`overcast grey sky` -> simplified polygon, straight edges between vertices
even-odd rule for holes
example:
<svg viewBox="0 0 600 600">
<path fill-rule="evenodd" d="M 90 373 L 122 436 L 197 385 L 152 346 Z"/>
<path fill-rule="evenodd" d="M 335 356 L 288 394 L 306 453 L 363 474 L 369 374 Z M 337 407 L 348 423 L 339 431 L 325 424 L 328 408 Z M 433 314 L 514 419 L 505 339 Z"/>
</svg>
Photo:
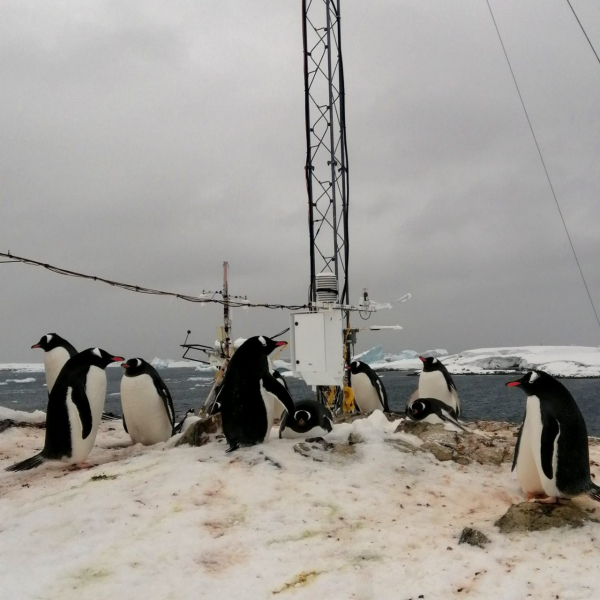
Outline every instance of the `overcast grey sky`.
<svg viewBox="0 0 600 600">
<path fill-rule="evenodd" d="M 3 0 L 0 6 L 0 249 L 68 268 L 141 285 L 192 294 L 221 287 L 221 261 L 231 262 L 230 290 L 258 301 L 304 303 L 309 271 L 306 195 L 303 174 L 305 149 L 300 2 L 275 0 L 163 1 L 146 0 L 82 1 Z M 410 291 L 414 298 L 397 308 L 373 316 L 370 323 L 403 324 L 404 332 L 361 335 L 360 350 L 382 342 L 387 350 L 442 348 L 454 351 L 483 346 L 538 344 L 600 344 L 600 331 L 594 319 L 484 0 L 342 0 L 349 153 L 351 164 L 351 295 L 356 300 L 365 285 L 374 299 L 388 302 Z M 491 0 L 501 31 L 593 296 L 600 306 L 600 201 L 600 68 L 564 0 Z M 80 349 L 96 345 L 125 356 L 177 358 L 188 327 L 196 341 L 212 342 L 221 309 L 131 293 L 21 265 L 1 265 L 0 362 L 42 360 L 30 347 L 44 333 L 56 330 Z M 285 311 L 234 310 L 234 337 L 274 333 L 288 324 Z M 596 48 L 600 51 L 600 5 L 594 0 L 572 0 Z"/>
</svg>

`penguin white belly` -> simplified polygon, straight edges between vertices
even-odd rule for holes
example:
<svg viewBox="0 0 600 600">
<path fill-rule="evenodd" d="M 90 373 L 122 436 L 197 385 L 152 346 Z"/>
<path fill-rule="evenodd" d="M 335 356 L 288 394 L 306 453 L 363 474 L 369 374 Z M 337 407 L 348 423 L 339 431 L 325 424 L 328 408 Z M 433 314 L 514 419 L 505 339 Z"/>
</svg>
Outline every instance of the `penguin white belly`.
<svg viewBox="0 0 600 600">
<path fill-rule="evenodd" d="M 285 410 L 285 408 L 282 403 L 277 400 L 277 401 L 274 402 L 274 414 L 273 412 L 274 419 L 281 419 L 282 414 Z"/>
<path fill-rule="evenodd" d="M 128 432 L 134 444 L 152 445 L 158 443 L 167 441 L 171 436 L 172 428 L 163 400 L 159 395 L 150 376 L 146 374 L 133 377 L 124 376 L 121 381 L 121 397 L 123 412 Z"/>
<path fill-rule="evenodd" d="M 261 396 L 263 400 L 266 411 L 267 417 L 267 427 L 265 435 L 264 442 L 268 441 L 274 422 L 275 405 L 280 403 L 276 396 L 265 389 L 261 379 L 260 384 L 260 390 Z"/>
<path fill-rule="evenodd" d="M 449 389 L 443 374 L 437 370 L 432 372 L 422 372 L 419 377 L 419 381 L 418 394 L 420 398 L 434 398 L 441 401 L 457 410 L 458 408 L 456 399 Z"/>
<path fill-rule="evenodd" d="M 330 432 L 319 426 L 316 426 L 304 433 L 294 431 L 292 428 L 287 427 L 282 431 L 281 436 L 284 439 L 303 439 L 315 437 L 322 437 L 326 436 Z"/>
<path fill-rule="evenodd" d="M 525 421 L 523 428 L 516 469 L 519 482 L 524 491 L 538 493 L 543 492 L 549 496 L 556 497 L 563 496 L 556 486 L 557 448 L 557 444 L 560 432 L 555 440 L 552 459 L 553 475 L 552 479 L 547 478 L 543 471 L 541 456 L 542 419 L 541 415 L 540 402 L 537 396 L 528 396 Z M 527 447 L 529 454 L 525 454 L 522 465 L 521 453 Z"/>
<path fill-rule="evenodd" d="M 383 408 L 376 389 L 373 386 L 368 376 L 363 373 L 358 373 L 351 376 L 351 385 L 354 392 L 356 402 L 362 413 L 369 413 L 378 409 L 383 411 Z"/>
<path fill-rule="evenodd" d="M 78 408 L 73 402 L 71 398 L 72 388 L 68 388 L 66 400 L 71 431 L 71 445 L 72 451 L 70 462 L 75 463 L 79 463 L 85 461 L 92 449 L 94 445 L 104 406 L 106 394 L 106 375 L 104 370 L 92 365 L 87 374 L 85 387 L 88 401 L 92 417 L 92 425 L 90 433 L 86 439 L 83 439 L 83 427 Z"/>
<path fill-rule="evenodd" d="M 48 394 L 50 392 L 64 364 L 69 360 L 70 356 L 67 350 L 62 347 L 57 347 L 44 354 L 44 365 Z"/>
</svg>

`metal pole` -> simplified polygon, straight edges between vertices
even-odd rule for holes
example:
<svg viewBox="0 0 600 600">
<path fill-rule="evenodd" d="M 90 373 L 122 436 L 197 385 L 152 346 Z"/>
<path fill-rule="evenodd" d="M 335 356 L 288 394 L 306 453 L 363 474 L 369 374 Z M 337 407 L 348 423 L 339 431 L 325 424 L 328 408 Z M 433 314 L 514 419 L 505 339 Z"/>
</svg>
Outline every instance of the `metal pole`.
<svg viewBox="0 0 600 600">
<path fill-rule="evenodd" d="M 228 285 L 228 262 L 224 262 L 223 265 L 223 293 L 222 293 L 224 301 L 224 318 L 225 340 L 224 344 L 225 366 L 228 362 L 230 357 L 230 342 L 231 326 L 229 302 Z"/>
</svg>

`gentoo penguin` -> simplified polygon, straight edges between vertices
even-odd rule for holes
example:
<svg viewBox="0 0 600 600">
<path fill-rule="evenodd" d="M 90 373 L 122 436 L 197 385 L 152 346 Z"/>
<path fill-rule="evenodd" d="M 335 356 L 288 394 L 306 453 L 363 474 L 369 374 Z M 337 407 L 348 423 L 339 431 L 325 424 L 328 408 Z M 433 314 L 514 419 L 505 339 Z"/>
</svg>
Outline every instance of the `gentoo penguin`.
<svg viewBox="0 0 600 600">
<path fill-rule="evenodd" d="M 61 371 L 51 391 L 47 410 L 45 444 L 41 452 L 30 458 L 9 467 L 6 471 L 21 471 L 35 468 L 50 460 L 64 460 L 73 464 L 80 464 L 85 461 L 94 444 L 104 405 L 106 392 L 106 377 L 105 368 L 112 362 L 125 360 L 121 357 L 112 355 L 98 348 L 90 348 L 69 359 Z"/>
<path fill-rule="evenodd" d="M 355 360 L 351 364 L 349 369 L 351 373 L 351 387 L 354 392 L 355 402 L 361 413 L 369 413 L 378 409 L 385 412 L 389 412 L 386 390 L 381 380 L 377 374 L 370 366 L 363 362 Z"/>
<path fill-rule="evenodd" d="M 279 438 L 291 439 L 324 436 L 333 429 L 333 416 L 329 408 L 320 403 L 313 400 L 302 400 L 296 404 L 295 408 L 294 419 L 288 423 L 288 412 L 284 409 L 279 432 Z"/>
<path fill-rule="evenodd" d="M 406 409 L 406 416 L 413 421 L 422 421 L 430 423 L 451 423 L 462 430 L 467 431 L 457 420 L 455 409 L 441 401 L 434 398 L 419 398 L 408 402 Z"/>
<path fill-rule="evenodd" d="M 460 401 L 455 384 L 447 369 L 437 358 L 433 357 L 425 358 L 421 356 L 419 357 L 423 364 L 423 369 L 419 377 L 418 398 L 434 398 L 441 401 L 455 410 L 457 417 L 461 415 L 461 410 Z"/>
<path fill-rule="evenodd" d="M 183 433 L 194 423 L 201 420 L 195 413 L 194 409 L 189 409 L 184 417 L 174 428 L 174 433 Z"/>
<path fill-rule="evenodd" d="M 285 388 L 289 394 L 289 389 L 285 380 L 285 379 L 278 370 L 274 369 L 272 372 L 273 377 Z M 278 419 L 281 420 L 284 409 L 283 405 L 279 402 L 275 402 L 274 409 L 274 419 Z"/>
<path fill-rule="evenodd" d="M 65 339 L 55 333 L 49 333 L 41 337 L 40 341 L 31 347 L 33 349 L 40 348 L 44 350 L 44 365 L 48 395 L 50 393 L 59 374 L 63 366 L 69 359 L 77 354 L 76 349 Z"/>
<path fill-rule="evenodd" d="M 130 436 L 134 444 L 152 445 L 161 442 L 167 441 L 173 434 L 174 420 L 174 411 L 172 399 L 167 387 L 154 367 L 141 358 L 133 358 L 121 364 L 124 370 L 121 382 L 121 398 L 123 413 L 123 426 Z"/>
<path fill-rule="evenodd" d="M 596 501 L 600 501 L 600 488 L 591 481 L 586 425 L 575 401 L 567 389 L 558 381 L 543 371 L 535 370 L 526 373 L 521 379 L 507 383 L 507 387 L 521 387 L 527 395 L 525 416 L 518 435 L 512 470 L 516 469 L 518 480 L 528 499 L 538 498 L 541 502 L 556 503 L 558 498 L 569 498 L 584 493 Z"/>
<path fill-rule="evenodd" d="M 275 348 L 285 346 L 286 342 L 274 340 L 265 336 L 255 336 L 246 340 L 233 355 L 229 363 L 217 401 L 220 405 L 223 428 L 229 446 L 228 451 L 232 451 L 241 446 L 250 446 L 267 441 L 273 424 L 274 402 L 278 399 L 293 416 L 295 412 L 295 407 L 291 397 L 287 391 L 273 376 L 269 371 L 268 356 Z"/>
</svg>

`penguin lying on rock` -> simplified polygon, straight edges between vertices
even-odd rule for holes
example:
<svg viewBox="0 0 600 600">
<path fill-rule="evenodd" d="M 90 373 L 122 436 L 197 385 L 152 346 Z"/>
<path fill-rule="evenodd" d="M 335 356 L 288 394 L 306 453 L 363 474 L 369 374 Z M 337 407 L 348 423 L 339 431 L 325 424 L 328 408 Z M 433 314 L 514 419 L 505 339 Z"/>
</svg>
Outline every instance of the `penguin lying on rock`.
<svg viewBox="0 0 600 600">
<path fill-rule="evenodd" d="M 256 336 L 248 339 L 236 350 L 230 361 L 220 390 L 216 400 L 220 407 L 224 434 L 229 445 L 228 452 L 233 451 L 242 446 L 251 446 L 268 440 L 274 420 L 274 401 L 280 401 L 292 416 L 295 412 L 295 406 L 287 389 L 277 381 L 269 371 L 268 356 L 277 347 L 286 346 L 286 342 L 274 340 L 265 336 Z"/>
<path fill-rule="evenodd" d="M 50 394 L 47 411 L 45 439 L 44 447 L 41 452 L 31 458 L 8 467 L 6 471 L 20 471 L 32 469 L 40 466 L 49 460 L 65 460 L 70 463 L 82 466 L 93 447 L 100 422 L 105 401 L 107 382 L 105 368 L 112 362 L 125 360 L 121 357 L 112 355 L 98 348 L 90 348 L 69 359 L 60 372 Z"/>
<path fill-rule="evenodd" d="M 559 498 L 570 498 L 583 493 L 600 502 L 600 488 L 591 481 L 587 431 L 583 417 L 575 401 L 565 386 L 548 374 L 538 369 L 525 374 L 521 379 L 507 383 L 506 387 L 520 387 L 527 395 L 526 412 L 518 435 L 512 470 L 516 470 L 518 479 L 528 501 L 534 499 L 546 503 L 556 503 Z"/>
<path fill-rule="evenodd" d="M 468 431 L 458 422 L 455 409 L 443 402 L 434 398 L 419 398 L 408 402 L 405 412 L 408 419 L 415 421 L 422 421 L 430 423 L 450 423 L 464 431 Z"/>
<path fill-rule="evenodd" d="M 318 402 L 313 400 L 303 400 L 295 404 L 295 408 L 294 419 L 288 419 L 288 415 L 287 410 L 283 412 L 279 433 L 279 438 L 291 439 L 313 437 L 320 437 L 325 435 L 332 431 L 333 427 L 333 416 L 329 408 Z"/>
</svg>

